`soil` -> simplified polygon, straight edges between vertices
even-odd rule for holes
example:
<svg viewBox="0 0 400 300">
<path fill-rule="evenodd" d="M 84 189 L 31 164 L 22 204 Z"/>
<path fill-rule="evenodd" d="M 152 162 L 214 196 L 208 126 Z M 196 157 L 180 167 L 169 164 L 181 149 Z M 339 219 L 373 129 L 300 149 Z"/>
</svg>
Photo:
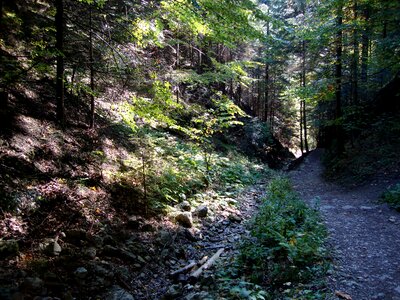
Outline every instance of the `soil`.
<svg viewBox="0 0 400 300">
<path fill-rule="evenodd" d="M 296 189 L 304 200 L 310 205 L 318 207 L 328 230 L 328 245 L 331 249 L 333 260 L 333 269 L 327 281 L 331 292 L 327 299 L 350 297 L 355 300 L 366 299 L 385 299 L 400 300 L 400 259 L 399 255 L 400 243 L 400 214 L 380 201 L 381 194 L 392 184 L 399 182 L 399 174 L 382 174 L 362 185 L 349 188 L 325 181 L 323 177 L 323 167 L 321 163 L 322 149 L 317 149 L 308 155 L 298 169 L 289 173 Z"/>
</svg>

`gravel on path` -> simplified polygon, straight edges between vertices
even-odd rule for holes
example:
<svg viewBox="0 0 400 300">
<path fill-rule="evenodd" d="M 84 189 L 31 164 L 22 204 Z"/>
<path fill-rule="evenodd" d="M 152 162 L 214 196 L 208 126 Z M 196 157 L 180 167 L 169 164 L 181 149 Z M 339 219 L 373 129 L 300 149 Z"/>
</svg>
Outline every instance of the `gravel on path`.
<svg viewBox="0 0 400 300">
<path fill-rule="evenodd" d="M 329 233 L 328 243 L 333 256 L 333 270 L 328 279 L 329 288 L 332 292 L 327 299 L 335 299 L 335 292 L 339 291 L 351 296 L 353 300 L 371 299 L 385 299 L 400 300 L 400 214 L 386 205 L 379 202 L 379 198 L 383 191 L 392 183 L 399 182 L 399 178 L 390 178 L 380 177 L 361 186 L 350 188 L 346 188 L 325 181 L 322 176 L 323 168 L 321 161 L 322 149 L 317 149 L 310 153 L 299 168 L 289 173 L 295 188 L 306 202 L 311 205 L 319 208 Z"/>
</svg>

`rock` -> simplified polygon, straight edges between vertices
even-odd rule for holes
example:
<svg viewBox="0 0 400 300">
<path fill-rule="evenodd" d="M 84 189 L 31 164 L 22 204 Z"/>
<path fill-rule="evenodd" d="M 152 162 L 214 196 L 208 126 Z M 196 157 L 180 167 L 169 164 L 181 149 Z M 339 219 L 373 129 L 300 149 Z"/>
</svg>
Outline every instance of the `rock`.
<svg viewBox="0 0 400 300">
<path fill-rule="evenodd" d="M 214 298 L 207 292 L 203 291 L 202 292 L 194 293 L 192 293 L 188 295 L 183 299 L 187 300 L 210 300 Z"/>
<path fill-rule="evenodd" d="M 136 230 L 139 229 L 142 222 L 142 219 L 140 217 L 136 216 L 133 216 L 129 217 L 127 224 L 129 228 Z"/>
<path fill-rule="evenodd" d="M 166 300 L 170 300 L 176 299 L 181 296 L 182 292 L 181 289 L 181 285 L 179 284 L 174 284 L 176 285 L 171 285 L 168 290 L 166 294 L 162 297 L 162 299 Z"/>
<path fill-rule="evenodd" d="M 84 253 L 85 257 L 86 257 L 90 259 L 94 259 L 96 256 L 97 252 L 96 248 L 92 247 L 91 247 L 84 249 Z"/>
<path fill-rule="evenodd" d="M 103 243 L 106 245 L 116 246 L 117 244 L 113 237 L 109 235 L 105 235 L 103 239 Z"/>
<path fill-rule="evenodd" d="M 118 256 L 119 254 L 119 252 L 117 248 L 110 245 L 105 245 L 103 248 L 102 252 L 104 255 L 113 257 L 114 256 Z"/>
<path fill-rule="evenodd" d="M 37 277 L 28 277 L 22 282 L 21 286 L 21 290 L 22 290 L 26 292 L 41 293 L 44 284 L 43 280 Z"/>
<path fill-rule="evenodd" d="M 226 198 L 227 203 L 230 205 L 235 205 L 233 206 L 237 205 L 238 201 L 232 198 Z"/>
<path fill-rule="evenodd" d="M 112 245 L 107 245 L 103 247 L 103 255 L 105 255 L 111 257 L 117 257 L 122 258 L 126 260 L 128 260 L 132 262 L 136 262 L 137 258 L 136 255 L 135 255 L 127 250 L 121 248 L 110 246 Z"/>
<path fill-rule="evenodd" d="M 182 211 L 189 211 L 190 213 L 191 209 L 191 206 L 189 202 L 188 201 L 185 201 L 181 202 L 179 206 Z"/>
<path fill-rule="evenodd" d="M 91 245 L 92 245 L 99 248 L 103 246 L 104 240 L 103 242 L 103 238 L 97 235 L 87 235 L 87 238 Z"/>
<path fill-rule="evenodd" d="M 191 228 L 193 225 L 192 220 L 192 216 L 190 212 L 180 212 L 175 218 L 176 221 L 182 226 L 187 228 Z"/>
<path fill-rule="evenodd" d="M 191 229 L 185 228 L 184 227 L 183 233 L 184 237 L 188 239 L 190 241 L 194 242 L 198 241 L 198 239 L 192 231 Z"/>
<path fill-rule="evenodd" d="M 169 245 L 173 240 L 173 236 L 171 232 L 166 230 L 160 230 L 159 233 L 159 242 L 163 245 Z"/>
<path fill-rule="evenodd" d="M 0 258 L 5 258 L 9 256 L 17 256 L 19 252 L 19 248 L 18 244 L 16 240 L 0 240 Z"/>
<path fill-rule="evenodd" d="M 235 214 L 230 214 L 228 217 L 228 219 L 232 222 L 236 222 L 240 223 L 242 221 L 241 217 Z"/>
<path fill-rule="evenodd" d="M 51 238 L 47 238 L 39 245 L 39 249 L 41 249 L 46 255 L 51 256 L 57 256 L 61 254 L 62 248 L 61 247 L 56 240 Z"/>
<path fill-rule="evenodd" d="M 112 288 L 107 294 L 105 298 L 107 300 L 134 300 L 134 298 L 130 293 L 118 286 L 113 286 Z"/>
<path fill-rule="evenodd" d="M 78 279 L 82 279 L 86 278 L 88 274 L 88 270 L 87 269 L 83 267 L 80 267 L 75 270 L 74 274 Z"/>
<path fill-rule="evenodd" d="M 207 216 L 208 212 L 208 207 L 205 205 L 201 205 L 197 207 L 195 212 L 197 216 L 201 218 L 205 218 Z"/>
<path fill-rule="evenodd" d="M 61 253 L 62 249 L 60 245 L 59 245 L 57 241 L 54 241 L 53 245 L 52 246 L 52 250 L 51 254 L 55 256 L 57 256 Z"/>
<path fill-rule="evenodd" d="M 395 223 L 396 221 L 396 217 L 392 216 L 389 218 L 389 220 L 390 222 Z"/>
<path fill-rule="evenodd" d="M 146 232 L 152 232 L 156 231 L 156 228 L 152 225 L 153 224 L 147 223 L 145 224 L 141 227 L 141 231 Z"/>
</svg>

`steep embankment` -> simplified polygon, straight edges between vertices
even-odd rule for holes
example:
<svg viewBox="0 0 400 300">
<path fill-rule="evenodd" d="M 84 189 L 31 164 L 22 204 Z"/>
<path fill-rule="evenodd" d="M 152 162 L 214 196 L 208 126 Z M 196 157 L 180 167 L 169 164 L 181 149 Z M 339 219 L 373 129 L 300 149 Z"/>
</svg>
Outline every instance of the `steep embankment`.
<svg viewBox="0 0 400 300">
<path fill-rule="evenodd" d="M 333 273 L 328 277 L 333 299 L 334 293 L 338 291 L 349 295 L 354 299 L 400 299 L 400 263 L 398 253 L 400 246 L 400 215 L 394 210 L 390 209 L 387 205 L 379 203 L 378 199 L 387 186 L 399 179 L 398 173 L 390 176 L 384 174 L 370 181 L 362 186 L 351 188 L 346 188 L 324 181 L 322 177 L 323 168 L 321 162 L 322 150 L 316 150 L 309 155 L 298 169 L 290 173 L 296 189 L 310 205 L 318 205 L 324 219 L 329 232 L 329 242 L 333 254 L 334 264 Z"/>
</svg>

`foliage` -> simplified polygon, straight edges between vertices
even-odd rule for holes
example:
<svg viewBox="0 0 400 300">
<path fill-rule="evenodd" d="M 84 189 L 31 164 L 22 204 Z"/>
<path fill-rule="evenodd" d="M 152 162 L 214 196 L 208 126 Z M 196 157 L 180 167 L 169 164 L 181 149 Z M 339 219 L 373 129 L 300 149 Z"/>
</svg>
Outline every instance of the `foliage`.
<svg viewBox="0 0 400 300">
<path fill-rule="evenodd" d="M 293 190 L 288 179 L 278 177 L 269 184 L 266 198 L 259 212 L 251 223 L 251 236 L 243 242 L 239 262 L 243 267 L 244 273 L 252 282 L 269 286 L 273 289 L 284 288 L 290 290 L 291 295 L 303 293 L 306 286 L 325 273 L 327 265 L 324 259 L 326 252 L 324 244 L 326 232 L 317 212 L 301 201 Z M 304 289 L 299 289 L 300 285 L 304 285 Z"/>
<path fill-rule="evenodd" d="M 400 211 L 400 183 L 397 184 L 387 189 L 388 190 L 384 192 L 382 196 L 383 201 L 387 203 L 392 207 L 397 210 Z"/>
</svg>

